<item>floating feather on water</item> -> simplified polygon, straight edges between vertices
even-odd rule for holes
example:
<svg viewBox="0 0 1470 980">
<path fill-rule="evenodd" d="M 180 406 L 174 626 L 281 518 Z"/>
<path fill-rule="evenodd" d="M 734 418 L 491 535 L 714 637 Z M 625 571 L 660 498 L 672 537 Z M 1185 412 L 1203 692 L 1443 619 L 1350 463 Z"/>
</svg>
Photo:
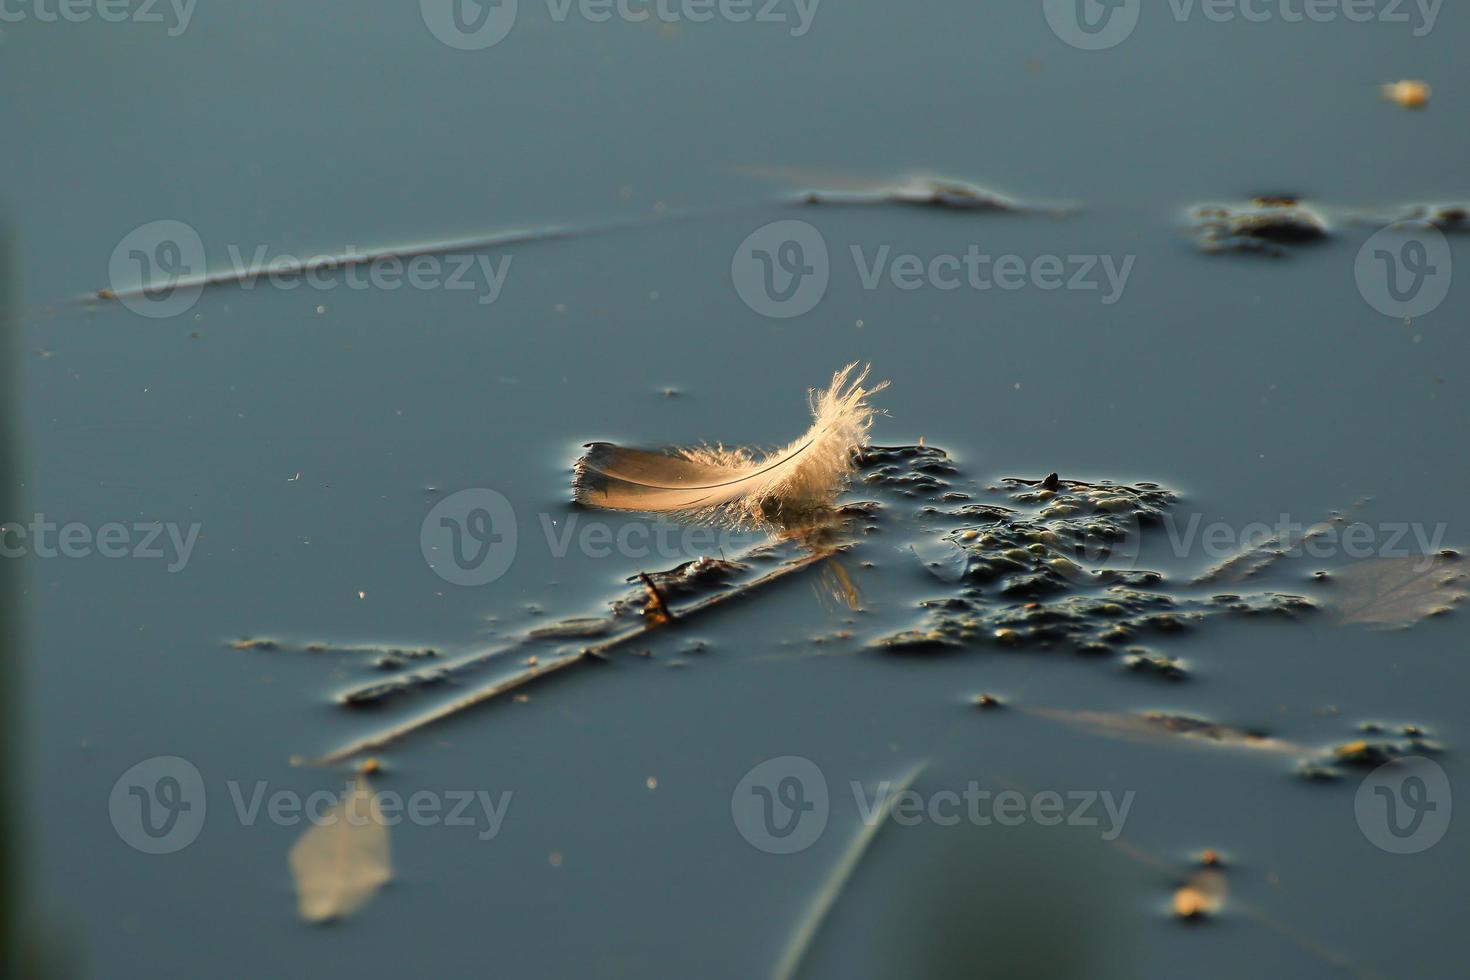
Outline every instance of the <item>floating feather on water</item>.
<svg viewBox="0 0 1470 980">
<path fill-rule="evenodd" d="M 748 449 L 696 447 L 649 450 L 622 447 L 603 442 L 590 443 L 574 470 L 574 497 L 579 504 L 606 509 L 679 514 L 692 519 L 718 519 L 737 524 L 762 524 L 780 521 L 826 506 L 855 467 L 855 453 L 866 446 L 875 411 L 868 397 L 886 387 L 887 382 L 864 388 L 868 369 L 856 373 L 855 362 L 835 374 L 827 390 L 809 392 L 814 421 L 807 433 L 786 447 L 764 455 Z"/>
</svg>

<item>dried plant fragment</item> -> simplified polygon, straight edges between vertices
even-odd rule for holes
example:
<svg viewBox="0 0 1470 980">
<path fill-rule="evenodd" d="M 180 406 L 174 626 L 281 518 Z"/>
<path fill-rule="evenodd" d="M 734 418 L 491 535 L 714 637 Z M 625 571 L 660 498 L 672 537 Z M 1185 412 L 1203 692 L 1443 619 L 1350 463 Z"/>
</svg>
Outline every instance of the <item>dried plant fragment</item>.
<svg viewBox="0 0 1470 980">
<path fill-rule="evenodd" d="M 1310 751 L 1304 747 L 1256 732 L 1243 730 L 1188 716 L 1153 712 L 1134 714 L 1117 714 L 1102 712 L 1038 708 L 1025 710 L 1032 714 L 1074 726 L 1096 734 L 1139 741 L 1165 741 L 1178 738 L 1186 741 L 1290 755 L 1301 755 Z"/>
<path fill-rule="evenodd" d="M 299 915 L 308 922 L 322 922 L 350 916 L 363 906 L 391 876 L 388 829 L 376 797 L 364 775 L 360 774 L 352 788 L 302 835 L 290 851 L 288 861 L 297 889 Z"/>
<path fill-rule="evenodd" d="M 1406 627 L 1426 618 L 1446 613 L 1465 598 L 1470 578 L 1458 565 L 1458 559 L 1447 554 L 1394 558 L 1371 559 L 1331 572 L 1326 580 L 1337 588 L 1337 594 L 1329 601 L 1345 623 Z"/>
<path fill-rule="evenodd" d="M 1198 208 L 1194 213 L 1201 248 L 1207 252 L 1238 251 L 1255 252 L 1278 256 L 1285 254 L 1285 247 L 1322 242 L 1330 236 L 1329 227 L 1325 218 L 1293 197 L 1276 195 L 1259 197 L 1242 206 L 1214 205 Z"/>
</svg>

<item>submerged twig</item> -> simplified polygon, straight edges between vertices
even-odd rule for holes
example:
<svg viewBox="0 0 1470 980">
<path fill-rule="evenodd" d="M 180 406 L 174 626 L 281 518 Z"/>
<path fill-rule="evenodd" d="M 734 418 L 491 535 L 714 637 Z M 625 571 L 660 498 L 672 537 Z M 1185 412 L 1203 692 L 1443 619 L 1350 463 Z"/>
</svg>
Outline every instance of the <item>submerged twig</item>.
<svg viewBox="0 0 1470 980">
<path fill-rule="evenodd" d="M 665 624 L 649 622 L 645 625 L 634 627 L 605 641 L 546 662 L 539 662 L 520 672 L 478 689 L 464 696 L 410 718 L 389 728 L 344 746 L 314 760 L 315 765 L 328 765 L 338 763 L 366 751 L 375 750 L 427 726 L 514 690 L 543 677 L 595 659 L 602 659 L 615 650 L 647 635 Z M 681 610 L 679 619 L 684 620 L 733 599 L 741 597 L 823 560 L 844 549 L 838 548 L 803 556 L 730 590 L 706 597 Z"/>
<path fill-rule="evenodd" d="M 913 765 L 893 787 L 872 819 L 860 828 L 801 918 L 782 957 L 772 975 L 775 980 L 794 980 L 820 929 L 902 794 L 909 789 L 928 764 L 924 761 Z"/>
</svg>

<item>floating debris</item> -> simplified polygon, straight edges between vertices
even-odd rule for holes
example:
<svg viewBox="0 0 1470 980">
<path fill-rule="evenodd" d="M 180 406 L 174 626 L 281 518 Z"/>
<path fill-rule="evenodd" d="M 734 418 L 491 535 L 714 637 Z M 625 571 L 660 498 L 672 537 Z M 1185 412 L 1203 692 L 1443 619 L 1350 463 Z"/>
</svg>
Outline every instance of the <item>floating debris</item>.
<svg viewBox="0 0 1470 980">
<path fill-rule="evenodd" d="M 1470 579 L 1453 552 L 1439 554 L 1367 560 L 1332 571 L 1326 579 L 1336 590 L 1328 601 L 1344 622 L 1384 627 L 1406 627 L 1430 617 L 1447 614 L 1470 594 Z"/>
<path fill-rule="evenodd" d="M 680 564 L 671 570 L 637 574 L 626 580 L 644 586 L 628 598 L 616 600 L 612 603 L 613 614 L 618 617 L 632 616 L 643 617 L 657 610 L 654 601 L 657 596 L 659 605 L 726 589 L 750 570 L 745 563 L 706 556 Z M 662 612 L 672 618 L 666 607 Z"/>
<path fill-rule="evenodd" d="M 439 652 L 433 647 L 402 647 L 370 644 L 360 645 L 342 645 L 316 641 L 300 644 L 295 644 L 273 638 L 244 638 L 231 642 L 231 649 L 245 651 L 288 652 L 302 652 L 312 654 L 341 654 L 375 659 L 414 660 L 433 658 L 439 656 Z"/>
<path fill-rule="evenodd" d="M 1403 222 L 1420 222 L 1437 228 L 1443 232 L 1452 233 L 1470 232 L 1470 205 L 1460 203 L 1435 205 L 1431 204 L 1412 205 L 1400 216 L 1381 222 L 1385 224 L 1395 224 Z"/>
<path fill-rule="evenodd" d="M 1380 90 L 1383 98 L 1407 109 L 1421 109 L 1428 105 L 1432 95 L 1432 87 L 1425 81 L 1404 79 L 1383 85 Z"/>
<path fill-rule="evenodd" d="M 1240 582 L 1257 576 L 1274 563 L 1294 553 L 1300 554 L 1304 546 L 1324 536 L 1339 530 L 1346 521 L 1347 515 L 1337 511 L 1326 520 L 1307 528 L 1298 537 L 1293 537 L 1289 527 L 1262 540 L 1253 542 L 1234 555 L 1218 563 L 1194 580 L 1195 585 L 1219 582 Z M 1362 500 L 1353 506 L 1361 506 Z"/>
<path fill-rule="evenodd" d="M 908 175 L 895 180 L 882 180 L 848 174 L 780 167 L 745 167 L 739 171 L 747 175 L 807 187 L 799 193 L 801 203 L 812 205 L 877 205 L 892 204 L 975 212 L 1016 212 L 1039 211 L 1060 214 L 1077 209 L 1069 206 L 1040 206 L 1028 204 L 965 180 L 922 174 Z"/>
<path fill-rule="evenodd" d="M 1174 893 L 1172 904 L 1174 915 L 1182 920 L 1193 921 L 1218 914 L 1223 907 L 1228 894 L 1228 884 L 1225 874 L 1217 864 L 1207 864 L 1196 871 Z"/>
<path fill-rule="evenodd" d="M 913 176 L 897 184 L 875 187 L 867 191 L 815 190 L 806 192 L 803 197 L 804 203 L 824 205 L 891 203 L 954 210 L 1015 212 L 1023 209 L 1020 203 L 1008 197 L 962 181 L 926 176 Z"/>
<path fill-rule="evenodd" d="M 1179 659 L 1148 651 L 1142 648 L 1131 648 L 1124 662 L 1126 668 L 1132 671 L 1172 681 L 1180 681 L 1188 678 L 1188 672 Z"/>
<path fill-rule="evenodd" d="M 1349 610 L 1346 621 L 1366 623 L 1382 603 L 1352 605 L 1352 576 L 1336 572 L 1313 583 L 1312 596 L 1277 591 L 1209 593 L 1204 588 L 1217 580 L 1250 578 L 1294 541 L 1253 549 L 1191 582 L 1173 583 L 1163 572 L 1136 566 L 1141 544 L 1177 502 L 1179 495 L 1155 482 L 1124 483 L 1067 479 L 1054 472 L 1039 479 L 1005 479 L 987 487 L 966 477 L 961 467 L 938 446 L 845 446 L 846 461 L 873 499 L 834 504 L 802 522 L 772 526 L 771 540 L 732 559 L 704 556 L 666 570 L 629 574 L 629 593 L 609 601 L 609 616 L 564 619 L 487 648 L 351 689 L 338 697 L 342 704 L 362 708 L 411 692 L 428 692 L 483 672 L 492 674 L 318 760 L 339 762 L 576 665 L 604 660 L 619 650 L 651 657 L 654 633 L 672 618 L 683 621 L 815 565 L 817 589 L 847 615 L 862 608 L 855 580 L 842 562 L 899 523 L 910 522 L 901 550 L 917 556 L 944 586 L 915 604 L 921 620 L 895 632 L 892 626 L 864 629 L 851 617 L 830 637 L 846 647 L 912 655 L 1002 649 L 1013 655 L 1053 649 L 1116 660 L 1133 674 L 1176 681 L 1190 676 L 1188 664 L 1160 646 L 1163 639 L 1223 616 L 1274 617 L 1290 622 L 1318 612 L 1320 601 Z M 1178 715 L 1154 714 L 1124 718 L 1078 715 L 1070 720 L 1111 734 L 1154 735 L 1283 752 L 1310 759 L 1312 751 L 1262 734 Z M 1434 558 L 1448 574 L 1434 579 L 1436 607 L 1465 592 L 1452 552 Z M 685 665 L 705 648 L 684 634 L 676 664 Z M 648 470 L 631 464 L 609 479 L 647 481 Z M 279 640 L 243 640 L 242 648 L 279 649 Z M 847 374 L 841 371 L 826 398 L 837 397 Z M 874 568 L 874 560 L 850 559 L 852 568 Z M 975 704 L 986 709 L 1000 703 L 986 695 Z M 1344 763 L 1329 755 L 1322 762 L 1330 770 Z"/>
<path fill-rule="evenodd" d="M 1244 206 L 1211 205 L 1195 209 L 1194 214 L 1200 247 L 1207 252 L 1239 251 L 1261 253 L 1277 256 L 1286 254 L 1286 246 L 1295 246 L 1325 241 L 1330 235 L 1328 223 L 1321 214 L 1303 205 L 1296 198 L 1287 196 L 1257 197 Z"/>
</svg>

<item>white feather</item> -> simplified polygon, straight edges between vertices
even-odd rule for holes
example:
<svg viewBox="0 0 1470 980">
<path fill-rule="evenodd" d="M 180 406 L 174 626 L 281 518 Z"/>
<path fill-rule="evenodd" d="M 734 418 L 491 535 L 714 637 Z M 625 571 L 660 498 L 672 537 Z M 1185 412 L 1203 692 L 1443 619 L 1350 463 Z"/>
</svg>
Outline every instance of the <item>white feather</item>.
<svg viewBox="0 0 1470 980">
<path fill-rule="evenodd" d="M 591 443 L 574 468 L 574 499 L 587 506 L 620 510 L 674 513 L 690 518 L 727 520 L 736 523 L 758 523 L 775 520 L 830 502 L 853 469 L 855 452 L 866 445 L 875 410 L 867 399 L 887 386 L 887 381 L 865 389 L 866 367 L 853 378 L 856 362 L 836 373 L 828 389 L 808 393 L 814 423 L 803 436 L 779 451 L 759 455 L 752 450 L 700 447 L 647 450 L 620 447 L 609 443 Z"/>
</svg>

